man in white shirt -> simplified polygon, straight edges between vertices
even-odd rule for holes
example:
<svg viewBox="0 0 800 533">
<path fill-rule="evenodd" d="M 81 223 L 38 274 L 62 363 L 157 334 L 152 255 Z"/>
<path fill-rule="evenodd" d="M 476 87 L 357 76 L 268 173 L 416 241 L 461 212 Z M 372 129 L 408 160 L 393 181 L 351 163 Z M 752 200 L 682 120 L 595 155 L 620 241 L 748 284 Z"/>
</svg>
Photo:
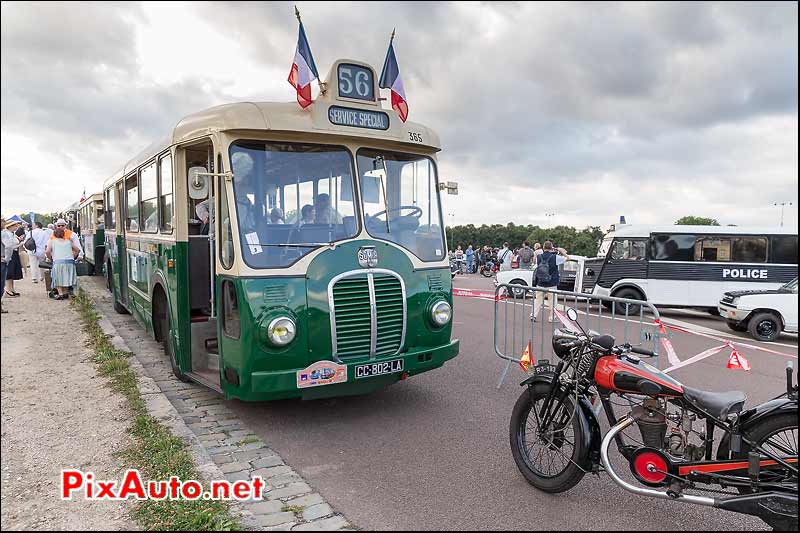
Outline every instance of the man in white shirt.
<svg viewBox="0 0 800 533">
<path fill-rule="evenodd" d="M 536 257 L 535 277 L 537 287 L 556 290 L 560 280 L 559 266 L 564 264 L 569 258 L 567 252 L 562 248 L 555 248 L 552 242 L 548 240 L 544 242 L 543 252 Z M 555 322 L 555 312 L 554 295 L 548 291 L 537 291 L 535 297 L 535 301 L 531 318 L 535 321 L 546 299 L 551 310 L 550 315 L 550 322 Z"/>
<path fill-rule="evenodd" d="M 45 258 L 45 249 L 48 242 L 50 234 L 43 229 L 42 223 L 37 221 L 34 225 L 31 235 L 36 245 L 35 251 L 28 250 L 30 262 L 31 276 L 33 283 L 37 283 L 43 278 L 39 266 L 39 262 Z"/>
<path fill-rule="evenodd" d="M 508 242 L 504 242 L 502 247 L 498 254 L 498 261 L 500 264 L 500 271 L 509 271 L 513 269 L 511 265 L 513 257 L 513 253 L 508 247 Z"/>
</svg>

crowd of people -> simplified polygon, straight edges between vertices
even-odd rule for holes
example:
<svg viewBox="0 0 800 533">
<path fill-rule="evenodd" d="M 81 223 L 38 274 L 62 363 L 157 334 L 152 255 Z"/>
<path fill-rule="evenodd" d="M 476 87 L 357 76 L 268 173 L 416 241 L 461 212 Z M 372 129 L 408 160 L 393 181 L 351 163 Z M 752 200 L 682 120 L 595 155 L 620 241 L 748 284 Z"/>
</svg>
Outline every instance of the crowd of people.
<svg viewBox="0 0 800 533">
<path fill-rule="evenodd" d="M 519 248 L 511 249 L 508 242 L 504 242 L 502 248 L 493 248 L 486 246 L 475 248 L 470 244 L 465 252 L 459 245 L 455 251 L 449 251 L 450 260 L 463 267 L 462 271 L 468 274 L 478 272 L 481 267 L 493 264 L 499 265 L 499 271 L 507 271 L 517 268 L 525 270 L 534 270 L 532 278 L 533 286 L 545 288 L 557 288 L 560 280 L 560 274 L 559 267 L 565 263 L 569 258 L 566 250 L 555 246 L 551 241 L 547 240 L 544 244 L 536 243 L 531 247 L 528 241 L 523 242 Z M 536 291 L 531 320 L 536 321 L 540 312 L 546 301 L 547 307 L 551 309 L 550 321 L 554 323 L 555 319 L 553 312 L 554 307 L 553 294 L 547 291 Z"/>
<path fill-rule="evenodd" d="M 536 267 L 538 257 L 545 251 L 543 245 L 537 242 L 532 245 L 526 240 L 521 246 L 511 249 L 508 242 L 504 242 L 502 247 L 481 246 L 475 247 L 470 244 L 465 251 L 460 245 L 456 249 L 448 252 L 449 259 L 457 264 L 462 272 L 466 274 L 473 274 L 479 272 L 480 268 L 492 265 L 497 265 L 499 271 L 505 271 L 517 268 L 531 270 Z M 563 251 L 564 256 L 567 252 L 562 248 L 555 247 L 549 240 L 545 244 L 550 243 L 555 251 Z"/>
<path fill-rule="evenodd" d="M 0 295 L 0 313 L 8 312 L 2 307 L 3 298 L 18 298 L 22 294 L 15 288 L 15 282 L 28 275 L 34 284 L 50 282 L 47 288 L 49 296 L 56 300 L 68 299 L 71 288 L 76 284 L 77 278 L 76 261 L 82 260 L 83 252 L 77 234 L 68 229 L 65 219 L 58 219 L 55 224 L 49 224 L 45 227 L 42 222 L 36 221 L 31 225 L 24 221 L 0 219 L 1 238 L 0 243 L 0 281 L 2 288 Z"/>
</svg>

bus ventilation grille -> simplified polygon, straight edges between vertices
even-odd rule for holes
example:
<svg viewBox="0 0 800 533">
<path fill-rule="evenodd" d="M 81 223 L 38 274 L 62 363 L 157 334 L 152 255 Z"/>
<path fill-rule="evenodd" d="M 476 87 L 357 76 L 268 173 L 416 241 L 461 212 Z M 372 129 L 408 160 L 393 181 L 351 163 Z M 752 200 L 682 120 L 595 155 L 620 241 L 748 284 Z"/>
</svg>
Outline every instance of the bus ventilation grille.
<svg viewBox="0 0 800 533">
<path fill-rule="evenodd" d="M 428 277 L 429 291 L 444 291 L 444 286 L 443 286 L 441 274 L 429 274 Z"/>
<path fill-rule="evenodd" d="M 405 328 L 405 302 L 403 286 L 399 278 L 391 275 L 365 273 L 346 277 L 336 282 L 332 289 L 333 315 L 335 337 L 334 344 L 336 355 L 340 358 L 358 358 L 391 355 L 396 353 L 401 349 Z M 370 287 L 369 277 L 372 277 L 372 291 Z M 372 311 L 373 304 L 375 309 L 374 318 Z"/>
<path fill-rule="evenodd" d="M 283 304 L 288 303 L 288 290 L 286 285 L 273 285 L 265 288 L 264 291 L 264 300 L 269 303 L 278 304 Z"/>
</svg>

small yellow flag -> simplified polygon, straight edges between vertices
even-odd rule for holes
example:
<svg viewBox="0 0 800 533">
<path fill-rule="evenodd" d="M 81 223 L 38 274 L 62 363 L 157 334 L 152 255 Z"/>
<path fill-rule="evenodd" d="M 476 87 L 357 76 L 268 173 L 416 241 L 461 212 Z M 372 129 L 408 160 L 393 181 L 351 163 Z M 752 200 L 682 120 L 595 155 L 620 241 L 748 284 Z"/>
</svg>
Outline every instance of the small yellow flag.
<svg viewBox="0 0 800 533">
<path fill-rule="evenodd" d="M 523 370 L 523 371 L 527 372 L 532 363 L 531 350 L 531 341 L 529 341 L 523 353 L 519 364 Z"/>
</svg>

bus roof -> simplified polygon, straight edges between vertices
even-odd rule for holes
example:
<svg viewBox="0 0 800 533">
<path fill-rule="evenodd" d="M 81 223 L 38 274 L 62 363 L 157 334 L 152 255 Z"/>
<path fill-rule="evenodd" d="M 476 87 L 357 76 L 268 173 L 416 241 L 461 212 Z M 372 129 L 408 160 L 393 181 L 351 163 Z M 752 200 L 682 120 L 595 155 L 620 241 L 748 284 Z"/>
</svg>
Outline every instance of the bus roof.
<svg viewBox="0 0 800 533">
<path fill-rule="evenodd" d="M 607 237 L 648 237 L 654 233 L 691 234 L 762 235 L 796 235 L 798 230 L 784 227 L 746 226 L 709 226 L 687 225 L 640 225 L 626 224 L 624 225 L 615 225 L 607 235 Z"/>
<path fill-rule="evenodd" d="M 103 200 L 103 196 L 102 192 L 98 192 L 91 195 L 82 202 L 80 203 L 79 208 L 83 208 L 85 205 L 96 202 L 102 202 Z"/>
<path fill-rule="evenodd" d="M 221 105 L 191 114 L 178 121 L 166 138 L 152 144 L 133 158 L 104 182 L 104 189 L 140 165 L 173 145 L 201 138 L 213 132 L 242 132 L 243 137 L 248 132 L 259 131 L 338 135 L 352 138 L 373 139 L 404 144 L 434 152 L 441 150 L 439 137 L 433 130 L 421 124 L 413 122 L 402 122 L 393 109 L 383 109 L 379 100 L 360 102 L 350 98 L 339 97 L 337 85 L 325 82 L 326 92 L 320 95 L 307 109 L 303 109 L 295 102 L 240 102 Z M 331 107 L 353 111 L 385 115 L 388 120 L 388 127 L 384 129 L 338 125 L 328 116 Z M 342 64 L 360 65 L 372 70 L 366 63 L 345 59 L 334 62 L 327 79 L 335 79 L 338 66 Z M 377 82 L 374 93 L 378 93 Z"/>
</svg>

